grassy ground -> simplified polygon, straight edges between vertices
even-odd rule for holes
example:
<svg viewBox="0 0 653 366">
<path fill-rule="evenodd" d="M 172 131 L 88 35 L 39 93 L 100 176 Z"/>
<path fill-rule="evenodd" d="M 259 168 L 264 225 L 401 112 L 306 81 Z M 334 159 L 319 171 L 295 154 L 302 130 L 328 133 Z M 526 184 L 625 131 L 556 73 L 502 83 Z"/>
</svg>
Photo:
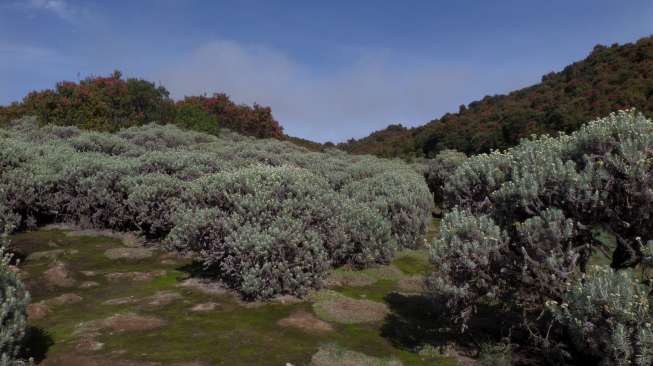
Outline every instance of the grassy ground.
<svg viewBox="0 0 653 366">
<path fill-rule="evenodd" d="M 438 355 L 420 356 L 414 346 L 393 337 L 394 331 L 387 331 L 402 313 L 402 301 L 397 301 L 398 292 L 414 289 L 405 285 L 425 274 L 430 268 L 425 250 L 400 252 L 393 264 L 355 272 L 337 268 L 332 275 L 336 280 L 330 290 L 324 290 L 299 303 L 244 304 L 231 293 L 208 294 L 193 288 L 179 287 L 179 283 L 190 276 L 191 262 L 186 259 L 160 257 L 162 252 L 155 251 L 151 257 L 137 260 L 107 258 L 104 253 L 107 249 L 123 247 L 121 240 L 98 236 L 70 236 L 62 230 L 42 230 L 15 235 L 12 239 L 14 249 L 24 258 L 35 252 L 64 249 L 65 253 L 56 259 L 51 258 L 25 259 L 21 265 L 21 274 L 30 288 L 34 303 L 51 299 L 65 293 L 74 293 L 84 298 L 80 302 L 52 307 L 50 315 L 30 322 L 32 327 L 29 343 L 37 360 L 50 360 L 62 355 L 81 354 L 105 360 L 155 361 L 167 364 L 183 361 L 200 361 L 212 365 L 308 365 L 318 350 L 323 352 L 313 358 L 314 365 L 333 358 L 332 348 L 347 349 L 337 354 L 375 357 L 379 360 L 399 360 L 405 365 L 456 365 L 455 360 Z M 316 304 L 327 296 L 379 302 L 389 312 L 383 320 L 345 325 L 325 317 L 333 331 L 321 332 L 278 325 L 280 320 L 301 311 L 315 314 Z M 87 325 L 117 314 L 134 314 L 162 319 L 166 325 L 155 329 L 130 331 L 100 330 L 90 335 L 103 348 L 94 351 L 79 349 L 80 341 L 89 337 L 84 330 Z M 76 282 L 72 288 L 44 286 L 43 272 L 52 267 L 55 260 L 63 263 Z M 105 274 L 120 272 L 148 272 L 166 270 L 164 274 L 147 281 L 108 281 Z M 182 296 L 163 306 L 148 306 L 148 299 L 163 291 L 176 292 Z M 190 311 L 194 305 L 210 302 L 218 304 L 216 310 L 204 312 Z M 97 281 L 97 287 L 79 288 L 84 281 Z M 117 299 L 132 299 L 122 304 L 109 304 L 105 302 Z"/>
</svg>

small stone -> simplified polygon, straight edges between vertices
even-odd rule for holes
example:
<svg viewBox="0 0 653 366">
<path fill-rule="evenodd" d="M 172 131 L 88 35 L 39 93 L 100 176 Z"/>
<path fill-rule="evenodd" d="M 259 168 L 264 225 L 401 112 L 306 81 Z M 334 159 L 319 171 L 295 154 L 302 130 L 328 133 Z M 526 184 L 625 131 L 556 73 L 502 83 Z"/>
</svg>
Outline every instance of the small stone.
<svg viewBox="0 0 653 366">
<path fill-rule="evenodd" d="M 164 259 L 163 261 L 162 259 L 160 263 L 163 265 L 176 265 L 177 263 L 176 261 L 168 259 Z"/>
<path fill-rule="evenodd" d="M 134 303 L 138 301 L 134 296 L 130 296 L 128 297 L 118 298 L 105 301 L 103 304 L 108 305 L 121 305 L 130 304 Z"/>
<path fill-rule="evenodd" d="M 84 276 L 88 277 L 92 277 L 97 275 L 97 272 L 95 271 L 81 271 L 80 274 L 81 272 Z"/>
<path fill-rule="evenodd" d="M 220 304 L 213 302 L 209 302 L 207 303 L 201 303 L 196 305 L 191 308 L 191 311 L 196 312 L 208 312 L 213 311 L 220 306 Z"/>
<path fill-rule="evenodd" d="M 81 283 L 79 287 L 83 289 L 85 289 L 99 286 L 99 283 L 94 281 L 83 281 L 85 282 Z"/>
</svg>

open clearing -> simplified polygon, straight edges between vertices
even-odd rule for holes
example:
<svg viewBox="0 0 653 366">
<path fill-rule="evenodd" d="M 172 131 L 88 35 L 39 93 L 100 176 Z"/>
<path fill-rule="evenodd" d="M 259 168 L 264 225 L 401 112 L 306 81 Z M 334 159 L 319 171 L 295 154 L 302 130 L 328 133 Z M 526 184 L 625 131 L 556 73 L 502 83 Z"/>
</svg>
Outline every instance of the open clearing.
<svg viewBox="0 0 653 366">
<path fill-rule="evenodd" d="M 414 289 L 419 289 L 419 277 L 428 271 L 427 252 L 402 251 L 393 264 L 360 271 L 335 270 L 327 282 L 328 287 L 303 299 L 279 298 L 267 303 L 245 303 L 230 291 L 197 277 L 197 266 L 190 260 L 152 249 L 129 249 L 133 244 L 111 237 L 76 233 L 55 229 L 22 233 L 12 237 L 13 247 L 23 260 L 20 266 L 20 275 L 31 291 L 29 347 L 41 365 L 178 365 L 320 365 L 330 363 L 358 365 L 457 365 L 456 360 L 438 355 L 426 356 L 405 345 L 400 334 L 385 334 L 389 321 L 419 326 L 419 317 L 402 318 L 402 297 L 410 307 Z"/>
</svg>

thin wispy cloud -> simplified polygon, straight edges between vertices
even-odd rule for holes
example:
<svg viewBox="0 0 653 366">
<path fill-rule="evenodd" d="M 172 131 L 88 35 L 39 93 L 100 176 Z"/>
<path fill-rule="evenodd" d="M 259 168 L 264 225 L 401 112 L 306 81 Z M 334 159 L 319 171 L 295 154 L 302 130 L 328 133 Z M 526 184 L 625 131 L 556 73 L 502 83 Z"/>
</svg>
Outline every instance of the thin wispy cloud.
<svg viewBox="0 0 653 366">
<path fill-rule="evenodd" d="M 30 17 L 35 17 L 41 15 L 53 15 L 60 19 L 71 23 L 75 23 L 79 21 L 81 16 L 85 13 L 81 8 L 72 4 L 65 0 L 23 0 L 14 3 L 14 6 L 25 11 Z"/>
<path fill-rule="evenodd" d="M 212 92 L 224 92 L 240 103 L 258 103 L 271 106 L 275 116 L 291 135 L 314 138 L 323 141 L 341 141 L 349 137 L 363 137 L 373 129 L 393 123 L 418 125 L 446 112 L 454 110 L 462 103 L 469 101 L 470 96 L 481 96 L 489 90 L 497 90 L 497 76 L 479 72 L 471 67 L 439 64 L 408 66 L 389 50 L 363 52 L 349 65 L 334 71 L 318 73 L 308 65 L 300 62 L 281 50 L 261 45 L 253 45 L 221 40 L 205 44 L 160 72 L 157 76 L 176 98 Z M 514 84 L 515 80 L 506 80 L 498 84 Z"/>
</svg>

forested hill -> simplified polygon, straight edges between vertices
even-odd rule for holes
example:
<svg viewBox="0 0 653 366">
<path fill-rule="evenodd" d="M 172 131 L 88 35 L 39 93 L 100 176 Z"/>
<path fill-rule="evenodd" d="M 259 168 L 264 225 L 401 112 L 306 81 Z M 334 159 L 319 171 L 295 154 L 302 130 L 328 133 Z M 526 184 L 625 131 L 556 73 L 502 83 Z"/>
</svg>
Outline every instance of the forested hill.
<svg viewBox="0 0 653 366">
<path fill-rule="evenodd" d="M 635 42 L 622 45 L 615 44 L 609 47 L 597 45 L 586 59 L 570 65 L 560 72 L 553 72 L 543 76 L 541 83 L 505 95 L 487 96 L 466 106 L 461 106 L 458 113 L 448 114 L 415 128 L 406 128 L 400 125 L 391 125 L 364 138 L 340 144 L 340 148 L 353 153 L 367 153 L 388 157 L 430 156 L 441 150 L 449 148 L 461 150 L 469 154 L 487 152 L 493 149 L 513 146 L 523 137 L 533 134 L 549 133 L 554 134 L 558 131 L 570 132 L 576 129 L 583 123 L 616 110 L 633 107 L 653 117 L 653 35 Z"/>
</svg>

